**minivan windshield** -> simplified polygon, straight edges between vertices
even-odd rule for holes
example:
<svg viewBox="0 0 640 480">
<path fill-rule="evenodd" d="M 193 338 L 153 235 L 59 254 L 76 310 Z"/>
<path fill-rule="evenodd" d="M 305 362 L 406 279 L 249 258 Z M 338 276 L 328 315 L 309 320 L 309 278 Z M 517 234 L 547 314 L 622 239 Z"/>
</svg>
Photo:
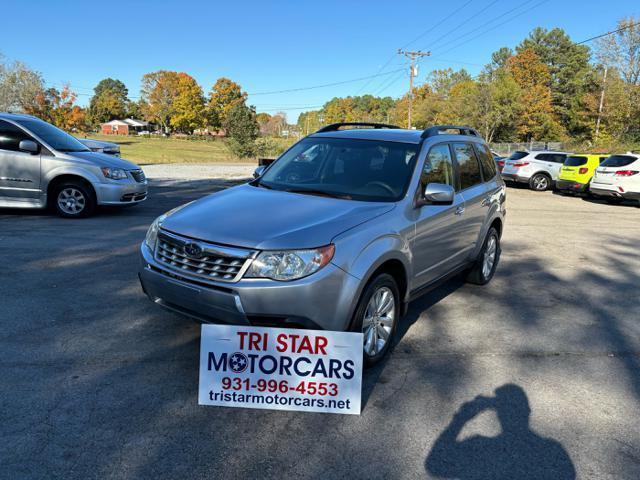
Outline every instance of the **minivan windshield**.
<svg viewBox="0 0 640 480">
<path fill-rule="evenodd" d="M 605 167 L 623 167 L 628 165 L 636 161 L 636 157 L 624 155 L 613 155 L 608 158 L 601 163 L 600 166 Z"/>
<path fill-rule="evenodd" d="M 73 137 L 62 130 L 50 124 L 38 119 L 21 119 L 16 122 L 22 126 L 29 130 L 52 148 L 60 152 L 86 152 L 91 150 Z"/>
<path fill-rule="evenodd" d="M 528 152 L 520 151 L 516 151 L 508 157 L 508 160 L 518 160 L 528 155 Z"/>
<path fill-rule="evenodd" d="M 363 201 L 377 201 L 386 202 L 397 201 L 405 195 L 414 168 L 419 146 L 415 144 L 361 139 L 343 139 L 319 137 L 309 137 L 298 142 L 267 169 L 263 175 L 253 184 L 261 187 L 305 194 L 326 196 Z"/>
</svg>

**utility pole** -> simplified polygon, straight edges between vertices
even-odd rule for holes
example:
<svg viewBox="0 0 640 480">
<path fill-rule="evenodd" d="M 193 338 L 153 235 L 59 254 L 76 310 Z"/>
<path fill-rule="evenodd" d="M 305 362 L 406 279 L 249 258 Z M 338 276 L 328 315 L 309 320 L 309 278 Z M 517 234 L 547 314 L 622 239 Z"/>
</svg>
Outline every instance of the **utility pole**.
<svg viewBox="0 0 640 480">
<path fill-rule="evenodd" d="M 411 129 L 412 127 L 412 111 L 413 89 L 413 80 L 417 73 L 416 59 L 423 57 L 429 56 L 432 54 L 429 52 L 415 51 L 406 51 L 399 48 L 397 54 L 403 55 L 410 59 L 411 62 L 410 67 L 410 77 L 409 92 L 408 97 L 409 97 L 408 120 L 408 128 Z"/>
<path fill-rule="evenodd" d="M 608 67 L 604 66 L 603 85 L 600 98 L 596 128 L 594 137 L 594 141 L 597 142 L 599 134 L 602 113 L 604 101 L 606 85 Z"/>
</svg>

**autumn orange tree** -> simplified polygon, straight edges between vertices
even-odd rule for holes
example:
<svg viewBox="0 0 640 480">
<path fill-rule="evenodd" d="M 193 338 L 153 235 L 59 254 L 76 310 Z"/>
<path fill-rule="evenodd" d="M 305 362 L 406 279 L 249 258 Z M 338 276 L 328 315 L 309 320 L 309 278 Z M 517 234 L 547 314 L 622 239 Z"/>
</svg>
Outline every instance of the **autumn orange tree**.
<svg viewBox="0 0 640 480">
<path fill-rule="evenodd" d="M 60 92 L 54 88 L 50 88 L 40 92 L 36 95 L 34 103 L 26 109 L 27 113 L 34 115 L 59 127 L 65 130 L 74 131 L 86 131 L 86 110 L 75 104 L 77 96 L 66 84 Z"/>
<path fill-rule="evenodd" d="M 509 58 L 506 63 L 506 68 L 522 91 L 522 109 L 517 120 L 517 131 L 520 138 L 525 141 L 536 140 L 554 140 L 563 135 L 563 129 L 554 117 L 550 85 L 551 79 L 549 68 L 542 62 L 537 54 L 532 49 L 525 49 Z"/>
<path fill-rule="evenodd" d="M 145 74 L 142 79 L 141 90 L 141 95 L 143 102 L 143 110 L 146 120 L 157 123 L 161 127 L 163 131 L 168 131 L 171 124 L 171 119 L 174 112 L 174 102 L 179 93 L 179 86 L 180 77 L 178 72 L 161 70 Z"/>
<path fill-rule="evenodd" d="M 241 86 L 237 83 L 225 77 L 220 77 L 213 86 L 210 92 L 208 107 L 208 115 L 209 125 L 215 128 L 219 129 L 223 127 L 231 110 L 236 106 L 245 104 L 247 97 L 247 93 L 242 91 Z"/>
</svg>

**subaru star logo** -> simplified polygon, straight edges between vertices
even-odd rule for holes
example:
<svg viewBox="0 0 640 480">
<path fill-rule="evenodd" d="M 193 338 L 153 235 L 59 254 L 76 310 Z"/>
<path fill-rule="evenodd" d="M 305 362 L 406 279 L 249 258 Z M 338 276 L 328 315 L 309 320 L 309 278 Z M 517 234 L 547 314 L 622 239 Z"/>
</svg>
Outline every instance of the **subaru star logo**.
<svg viewBox="0 0 640 480">
<path fill-rule="evenodd" d="M 234 373 L 241 373 L 247 369 L 248 363 L 248 359 L 244 354 L 239 352 L 234 352 L 231 356 L 229 360 L 229 366 Z"/>
<path fill-rule="evenodd" d="M 184 246 L 184 250 L 186 254 L 190 257 L 195 258 L 199 258 L 201 257 L 203 253 L 203 249 L 199 244 L 195 243 L 188 243 Z"/>
</svg>

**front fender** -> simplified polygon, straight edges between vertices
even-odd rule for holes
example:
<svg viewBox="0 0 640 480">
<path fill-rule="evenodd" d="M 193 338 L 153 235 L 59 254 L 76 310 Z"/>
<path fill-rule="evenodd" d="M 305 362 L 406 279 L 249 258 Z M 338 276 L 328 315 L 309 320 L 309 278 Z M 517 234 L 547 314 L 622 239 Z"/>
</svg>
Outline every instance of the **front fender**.
<svg viewBox="0 0 640 480">
<path fill-rule="evenodd" d="M 47 170 L 43 178 L 43 190 L 46 191 L 49 183 L 55 178 L 64 175 L 74 175 L 84 179 L 95 185 L 102 182 L 102 178 L 98 177 L 97 173 L 88 168 L 83 168 L 71 165 L 63 165 Z"/>
</svg>

